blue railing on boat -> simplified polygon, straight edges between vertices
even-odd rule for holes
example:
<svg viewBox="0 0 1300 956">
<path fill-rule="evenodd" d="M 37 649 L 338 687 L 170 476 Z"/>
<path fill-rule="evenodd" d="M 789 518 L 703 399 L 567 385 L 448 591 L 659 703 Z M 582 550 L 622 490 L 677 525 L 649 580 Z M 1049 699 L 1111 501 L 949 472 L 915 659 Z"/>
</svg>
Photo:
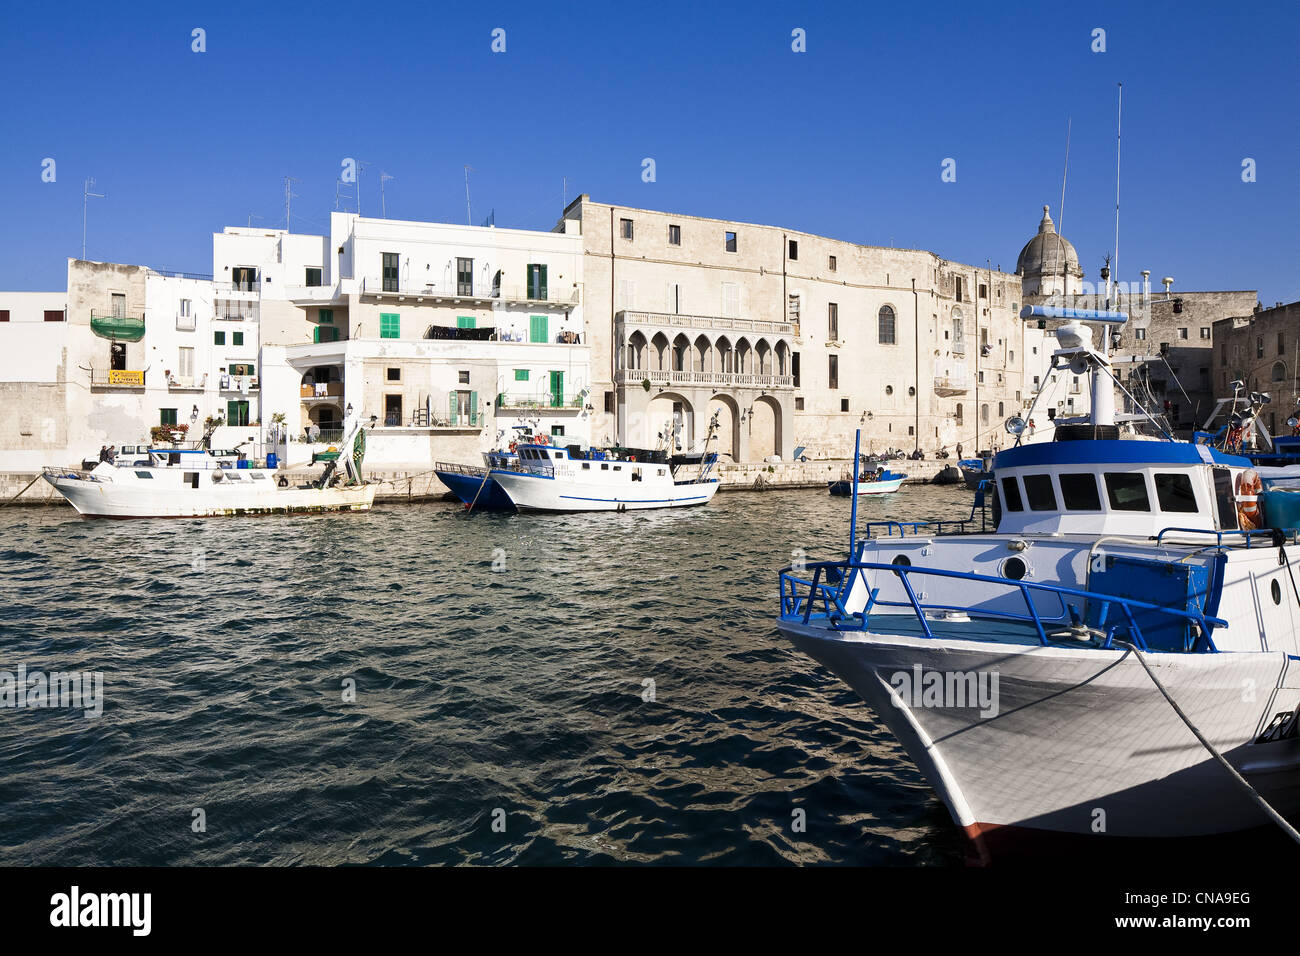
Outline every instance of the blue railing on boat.
<svg viewBox="0 0 1300 956">
<path fill-rule="evenodd" d="M 1179 533 L 1205 535 L 1214 535 L 1216 542 L 1216 546 L 1222 546 L 1224 536 L 1244 537 L 1246 548 L 1250 549 L 1252 540 L 1258 537 L 1267 538 L 1269 545 L 1273 544 L 1275 537 L 1279 532 L 1290 537 L 1289 543 L 1294 544 L 1298 543 L 1296 529 L 1280 529 L 1264 528 L 1245 531 L 1239 530 L 1227 530 L 1221 531 L 1184 527 L 1168 527 L 1161 530 L 1154 538 L 1157 545 L 1161 544 L 1166 534 Z"/>
<path fill-rule="evenodd" d="M 1218 652 L 1212 640 L 1212 627 L 1227 627 L 1227 621 L 1192 610 L 1170 608 L 1141 601 L 1059 585 L 1028 582 L 973 573 L 910 566 L 845 560 L 813 563 L 805 566 L 799 573 L 813 572 L 812 580 L 796 576 L 791 567 L 781 571 L 781 619 L 807 624 L 813 621 L 824 622 L 837 631 L 866 631 L 872 610 L 882 607 L 911 607 L 926 638 L 935 637 L 925 611 L 961 612 L 981 618 L 1032 624 L 1040 645 L 1061 644 L 1077 646 L 1079 641 L 1060 639 L 1052 641 L 1044 628 L 1042 615 L 1030 595 L 1041 594 L 1055 596 L 1060 603 L 1060 616 L 1048 623 L 1069 626 L 1083 622 L 1083 616 L 1067 597 L 1096 606 L 1098 612 L 1095 621 L 1106 623 L 1112 608 L 1119 608 L 1124 618 L 1105 629 L 1101 649 L 1110 649 L 1121 628 L 1126 631 L 1125 638 L 1144 651 L 1149 649 L 1133 612 L 1154 612 L 1181 619 L 1199 629 L 1186 643 L 1184 651 Z M 984 606 L 925 604 L 919 601 L 909 577 L 918 574 L 996 585 L 1019 592 L 1028 612 L 1021 615 Z M 879 600 L 880 587 L 873 587 L 862 612 L 849 612 L 844 605 L 854 581 L 863 571 L 888 572 L 898 579 L 907 597 L 907 602 Z"/>
<path fill-rule="evenodd" d="M 911 521 L 884 520 L 867 522 L 864 529 L 866 537 L 893 537 L 896 528 L 899 537 L 906 537 L 909 528 L 913 536 L 919 534 L 922 527 L 940 534 L 953 533 L 962 534 L 967 533 L 967 525 L 973 524 L 978 514 L 980 522 L 980 534 L 987 531 L 986 513 L 984 509 L 985 495 L 991 484 L 991 479 L 982 479 L 977 487 L 970 515 L 963 519 L 935 519 Z M 872 532 L 879 527 L 885 529 L 885 535 L 876 535 Z M 957 528 L 955 532 L 944 530 L 953 527 Z"/>
</svg>

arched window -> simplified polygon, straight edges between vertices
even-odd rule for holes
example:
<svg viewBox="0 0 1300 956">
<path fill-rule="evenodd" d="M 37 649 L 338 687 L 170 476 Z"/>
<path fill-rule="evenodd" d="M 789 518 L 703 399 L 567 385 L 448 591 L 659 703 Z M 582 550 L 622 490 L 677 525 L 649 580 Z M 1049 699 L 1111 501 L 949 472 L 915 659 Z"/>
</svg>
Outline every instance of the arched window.
<svg viewBox="0 0 1300 956">
<path fill-rule="evenodd" d="M 883 344 L 896 344 L 896 327 L 895 312 L 891 306 L 885 305 L 880 308 L 878 315 L 878 343 Z"/>
<path fill-rule="evenodd" d="M 1273 364 L 1271 375 L 1271 381 L 1276 382 L 1281 382 L 1285 380 L 1286 376 L 1286 364 L 1280 361 Z"/>
<path fill-rule="evenodd" d="M 981 417 L 982 423 L 986 425 L 989 424 L 989 405 L 984 403 L 981 407 Z"/>
</svg>

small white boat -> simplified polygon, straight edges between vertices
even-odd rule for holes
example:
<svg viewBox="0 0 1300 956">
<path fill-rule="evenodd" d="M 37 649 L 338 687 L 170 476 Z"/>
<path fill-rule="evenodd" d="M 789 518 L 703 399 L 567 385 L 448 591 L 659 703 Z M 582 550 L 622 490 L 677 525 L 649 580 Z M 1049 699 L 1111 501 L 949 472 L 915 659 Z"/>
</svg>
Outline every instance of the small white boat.
<svg viewBox="0 0 1300 956">
<path fill-rule="evenodd" d="M 541 444 L 525 444 L 518 447 L 519 462 L 513 468 L 494 468 L 487 472 L 520 511 L 618 511 L 696 506 L 709 503 L 718 489 L 719 479 L 708 476 L 717 455 L 712 453 L 670 459 L 664 452 L 628 449 L 605 451 L 570 446 L 562 448 Z"/>
<path fill-rule="evenodd" d="M 249 467 L 235 455 L 212 452 L 202 449 L 150 448 L 146 460 L 134 455 L 134 461 L 118 464 L 101 462 L 90 470 L 46 468 L 42 476 L 85 518 L 201 517 L 227 515 L 283 514 L 370 510 L 377 485 L 363 483 L 359 471 L 365 448 L 364 431 L 356 423 L 318 481 L 294 483 L 271 467 Z"/>
</svg>

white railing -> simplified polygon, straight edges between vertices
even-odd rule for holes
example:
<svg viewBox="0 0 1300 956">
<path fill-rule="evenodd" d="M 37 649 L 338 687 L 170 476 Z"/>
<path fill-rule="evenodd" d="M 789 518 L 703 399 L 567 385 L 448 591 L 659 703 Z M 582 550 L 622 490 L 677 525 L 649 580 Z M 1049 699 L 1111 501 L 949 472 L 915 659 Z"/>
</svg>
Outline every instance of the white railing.
<svg viewBox="0 0 1300 956">
<path fill-rule="evenodd" d="M 669 385 L 722 386 L 765 388 L 794 388 L 793 375 L 751 373 L 633 369 L 622 369 L 616 373 L 617 384 L 636 386 L 649 379 L 652 386 Z"/>
<path fill-rule="evenodd" d="M 616 322 L 628 326 L 650 326 L 654 327 L 723 330 L 780 335 L 794 335 L 796 331 L 795 323 L 743 318 L 630 311 L 619 311 L 616 316 Z"/>
<path fill-rule="evenodd" d="M 545 295 L 540 295 L 536 289 L 481 283 L 434 282 L 414 284 L 390 281 L 387 288 L 381 278 L 369 275 L 361 280 L 360 291 L 362 295 L 426 296 L 459 299 L 496 300 L 522 302 L 542 302 L 560 305 L 573 305 L 579 302 L 579 293 L 577 289 L 566 290 L 547 289 Z"/>
</svg>

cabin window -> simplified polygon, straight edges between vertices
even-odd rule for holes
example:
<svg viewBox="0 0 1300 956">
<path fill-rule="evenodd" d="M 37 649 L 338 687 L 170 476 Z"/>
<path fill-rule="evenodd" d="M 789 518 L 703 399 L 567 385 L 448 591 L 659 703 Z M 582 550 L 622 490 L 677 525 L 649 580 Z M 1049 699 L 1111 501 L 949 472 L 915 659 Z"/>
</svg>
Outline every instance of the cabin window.
<svg viewBox="0 0 1300 956">
<path fill-rule="evenodd" d="M 601 466 L 601 470 L 609 470 L 609 465 L 606 463 L 602 463 Z"/>
<path fill-rule="evenodd" d="M 1071 473 L 1058 475 L 1065 510 L 1074 511 L 1101 511 L 1101 502 L 1095 475 L 1091 473 Z"/>
<path fill-rule="evenodd" d="M 614 471 L 621 471 L 621 466 L 616 464 L 613 468 Z"/>
<path fill-rule="evenodd" d="M 582 469 L 585 470 L 589 470 L 590 468 L 590 463 L 588 462 L 583 462 L 582 465 Z"/>
<path fill-rule="evenodd" d="M 1008 511 L 1020 511 L 1024 510 L 1021 496 L 1018 484 L 1014 478 L 1003 478 L 1002 482 L 1005 505 Z"/>
<path fill-rule="evenodd" d="M 1220 530 L 1238 530 L 1238 520 L 1236 504 L 1233 491 L 1233 482 L 1231 472 L 1225 468 L 1213 468 L 1215 494 L 1218 510 L 1218 520 Z"/>
<path fill-rule="evenodd" d="M 1114 511 L 1151 511 L 1144 476 L 1140 474 L 1106 473 L 1105 478 L 1110 506 Z"/>
<path fill-rule="evenodd" d="M 666 474 L 666 470 L 663 468 L 656 469 L 659 476 L 663 476 Z"/>
<path fill-rule="evenodd" d="M 641 469 L 637 468 L 632 470 L 631 480 L 636 481 L 642 481 Z"/>
<path fill-rule="evenodd" d="M 1057 510 L 1057 503 L 1050 475 L 1033 475 L 1024 477 L 1025 490 L 1030 509 L 1034 511 L 1052 511 Z"/>
<path fill-rule="evenodd" d="M 254 480 L 265 480 L 267 476 L 260 472 L 252 472 L 249 477 Z"/>
<path fill-rule="evenodd" d="M 1198 509 L 1190 476 L 1186 474 L 1158 474 L 1154 478 L 1160 510 L 1164 512 L 1195 513 Z"/>
<path fill-rule="evenodd" d="M 192 488 L 198 488 L 199 478 L 199 474 L 196 470 L 195 472 L 185 472 L 183 476 L 184 482 L 185 484 L 189 484 Z"/>
</svg>

